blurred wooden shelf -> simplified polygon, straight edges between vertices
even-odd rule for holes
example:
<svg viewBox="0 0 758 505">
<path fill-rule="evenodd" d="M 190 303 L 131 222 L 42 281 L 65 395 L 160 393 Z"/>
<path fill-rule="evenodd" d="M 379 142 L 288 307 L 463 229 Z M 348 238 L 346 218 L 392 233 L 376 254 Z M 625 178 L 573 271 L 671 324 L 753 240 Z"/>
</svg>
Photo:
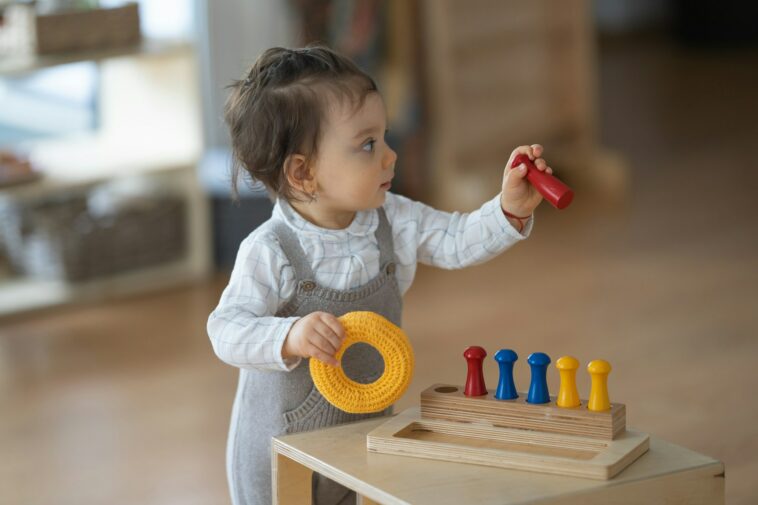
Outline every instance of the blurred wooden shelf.
<svg viewBox="0 0 758 505">
<path fill-rule="evenodd" d="M 95 301 L 114 296 L 122 296 L 156 290 L 170 286 L 185 284 L 204 278 L 208 272 L 203 268 L 198 268 L 199 264 L 191 254 L 184 259 L 164 264 L 77 283 L 71 283 L 64 280 L 52 280 L 18 277 L 0 278 L 0 317 L 67 304 Z"/>
<path fill-rule="evenodd" d="M 185 255 L 181 259 L 157 265 L 75 283 L 60 279 L 41 279 L 19 276 L 0 277 L 0 317 L 27 311 L 65 304 L 91 301 L 126 295 L 184 284 L 206 278 L 211 273 L 209 206 L 207 198 L 198 182 L 195 162 L 176 160 L 159 164 L 153 160 L 153 164 L 131 165 L 129 176 L 148 177 L 158 184 L 169 184 L 182 195 L 187 203 L 186 230 L 187 243 Z M 31 200 L 62 192 L 81 191 L 113 178 L 119 167 L 115 164 L 111 169 L 79 176 L 68 180 L 52 177 L 44 178 L 36 182 L 2 190 L 0 197 L 22 200 Z"/>
<path fill-rule="evenodd" d="M 140 56 L 160 55 L 175 51 L 183 51 L 193 46 L 189 41 L 177 39 L 159 39 L 143 38 L 139 44 L 125 47 L 92 51 L 75 52 L 58 55 L 38 55 L 32 52 L 16 55 L 4 56 L 0 58 L 0 76 L 5 77 L 19 76 L 39 70 L 55 66 L 73 63 L 91 61 L 95 62 L 112 58 L 141 55 Z"/>
<path fill-rule="evenodd" d="M 53 66 L 82 61 L 101 61 L 101 126 L 98 131 L 28 142 L 21 147 L 36 170 L 43 174 L 37 181 L 0 189 L 0 198 L 19 203 L 43 200 L 63 194 L 84 193 L 103 183 L 117 179 L 136 178 L 150 186 L 169 188 L 186 201 L 185 234 L 187 242 L 185 255 L 178 260 L 76 283 L 56 279 L 42 280 L 30 277 L 6 277 L 0 279 L 0 316 L 55 305 L 100 299 L 191 282 L 206 277 L 211 270 L 209 202 L 198 180 L 197 166 L 202 148 L 200 132 L 194 49 L 187 41 L 144 39 L 141 44 L 128 48 L 101 50 L 40 57 L 32 54 L 0 60 L 0 77 L 20 75 Z M 124 99 L 124 91 L 129 93 L 130 102 Z M 152 89 L 141 86 L 148 81 Z"/>
</svg>

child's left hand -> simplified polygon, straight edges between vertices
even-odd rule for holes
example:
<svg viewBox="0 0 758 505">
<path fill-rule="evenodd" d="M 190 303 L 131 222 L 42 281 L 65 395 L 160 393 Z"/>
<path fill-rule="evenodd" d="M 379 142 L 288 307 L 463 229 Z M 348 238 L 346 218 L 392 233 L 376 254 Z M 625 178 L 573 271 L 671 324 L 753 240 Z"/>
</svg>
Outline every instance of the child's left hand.
<svg viewBox="0 0 758 505">
<path fill-rule="evenodd" d="M 503 210 L 513 215 L 523 218 L 529 217 L 542 200 L 542 195 L 525 178 L 527 171 L 524 164 L 511 168 L 514 158 L 519 154 L 526 154 L 534 163 L 539 170 L 552 174 L 552 170 L 542 158 L 543 148 L 539 143 L 529 146 L 519 146 L 512 153 L 505 168 L 501 196 L 501 206 Z"/>
</svg>

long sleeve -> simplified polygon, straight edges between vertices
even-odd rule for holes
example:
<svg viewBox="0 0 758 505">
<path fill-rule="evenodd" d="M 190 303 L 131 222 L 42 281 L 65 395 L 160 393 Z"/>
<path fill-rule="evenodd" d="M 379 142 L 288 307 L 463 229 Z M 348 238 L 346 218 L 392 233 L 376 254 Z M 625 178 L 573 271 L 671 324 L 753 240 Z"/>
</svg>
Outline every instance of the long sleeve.
<svg viewBox="0 0 758 505">
<path fill-rule="evenodd" d="M 229 283 L 222 294 L 219 304 L 209 317 L 207 329 L 214 351 L 221 360 L 236 367 L 289 371 L 296 367 L 300 359 L 283 360 L 281 352 L 285 338 L 298 317 L 280 318 L 272 316 L 287 299 L 285 291 L 293 291 L 286 288 L 293 284 L 293 273 L 274 236 L 255 232 L 241 244 Z"/>
<path fill-rule="evenodd" d="M 413 251 L 415 261 L 445 269 L 458 269 L 484 262 L 496 256 L 513 245 L 529 236 L 534 221 L 530 218 L 521 234 L 508 221 L 504 215 L 500 206 L 500 194 L 484 203 L 480 209 L 469 213 L 444 212 L 398 195 L 392 195 L 389 205 L 388 213 L 396 239 L 396 251 L 399 247 L 404 252 Z"/>
</svg>

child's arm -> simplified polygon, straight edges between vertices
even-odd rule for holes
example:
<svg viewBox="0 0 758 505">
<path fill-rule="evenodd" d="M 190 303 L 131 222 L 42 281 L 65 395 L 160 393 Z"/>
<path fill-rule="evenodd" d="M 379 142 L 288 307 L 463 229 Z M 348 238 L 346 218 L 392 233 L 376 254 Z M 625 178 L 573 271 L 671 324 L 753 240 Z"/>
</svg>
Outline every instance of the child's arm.
<svg viewBox="0 0 758 505">
<path fill-rule="evenodd" d="M 462 268 L 487 261 L 528 236 L 533 226 L 532 212 L 542 199 L 538 192 L 524 186 L 530 186 L 524 178 L 525 172 L 509 168 L 515 156 L 522 152 L 532 156 L 539 169 L 551 171 L 541 159 L 537 159 L 542 151 L 541 146 L 523 146 L 516 149 L 511 156 L 504 174 L 502 192 L 475 211 L 469 213 L 443 212 L 418 202 L 396 195 L 390 197 L 386 206 L 396 240 L 396 246 L 401 245 L 402 249 L 411 249 L 415 251 L 417 261 L 441 268 L 450 269 Z M 511 214 L 527 219 L 507 218 L 506 211 Z"/>
<path fill-rule="evenodd" d="M 256 368 L 288 371 L 293 369 L 301 360 L 293 358 L 287 359 L 282 356 L 282 347 L 291 328 L 299 317 L 280 318 L 273 316 L 284 302 L 290 297 L 294 289 L 294 275 L 273 234 L 267 234 L 262 230 L 257 230 L 241 244 L 230 280 L 222 295 L 218 305 L 208 319 L 207 330 L 215 352 L 219 358 L 228 364 L 242 368 Z"/>
</svg>

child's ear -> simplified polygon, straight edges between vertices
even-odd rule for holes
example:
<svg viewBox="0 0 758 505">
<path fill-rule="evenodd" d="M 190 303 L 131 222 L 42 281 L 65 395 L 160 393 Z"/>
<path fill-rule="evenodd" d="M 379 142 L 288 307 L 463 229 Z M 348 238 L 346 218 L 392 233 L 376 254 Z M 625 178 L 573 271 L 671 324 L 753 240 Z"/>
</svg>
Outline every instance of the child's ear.
<svg viewBox="0 0 758 505">
<path fill-rule="evenodd" d="M 305 156 L 298 154 L 290 154 L 285 160 L 283 168 L 285 176 L 290 187 L 304 193 L 310 194 L 316 189 L 311 187 L 315 182 Z"/>
</svg>

